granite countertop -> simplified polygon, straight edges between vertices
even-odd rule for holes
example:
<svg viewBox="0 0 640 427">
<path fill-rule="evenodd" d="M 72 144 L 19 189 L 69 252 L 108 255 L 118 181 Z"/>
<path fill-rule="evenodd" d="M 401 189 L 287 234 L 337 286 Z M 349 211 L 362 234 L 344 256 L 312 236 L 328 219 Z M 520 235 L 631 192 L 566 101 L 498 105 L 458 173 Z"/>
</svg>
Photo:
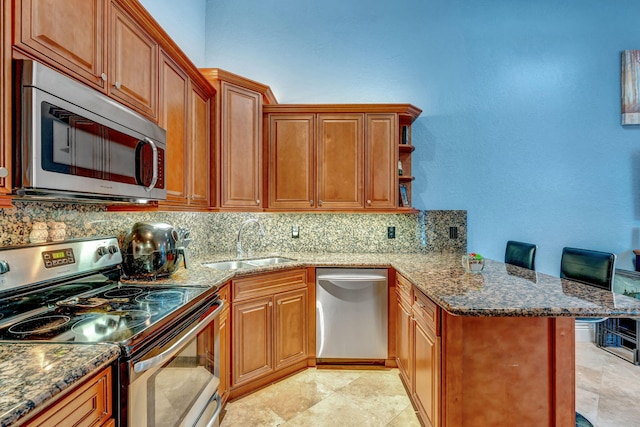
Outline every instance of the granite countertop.
<svg viewBox="0 0 640 427">
<path fill-rule="evenodd" d="M 392 267 L 402 274 L 446 311 L 454 315 L 477 316 L 503 316 L 526 317 L 534 316 L 595 317 L 623 317 L 640 316 L 640 300 L 617 293 L 603 290 L 565 279 L 528 270 L 487 259 L 483 273 L 477 274 L 466 273 L 460 262 L 461 254 L 451 253 L 407 254 L 298 253 L 256 254 L 253 258 L 268 256 L 281 256 L 291 258 L 292 262 L 257 268 L 232 271 L 220 271 L 205 267 L 204 263 L 234 259 L 230 254 L 216 254 L 205 260 L 193 260 L 188 269 L 181 268 L 168 279 L 159 280 L 157 283 L 214 285 L 218 286 L 235 277 L 293 268 L 308 267 Z"/>
<path fill-rule="evenodd" d="M 3 342 L 0 346 L 0 427 L 11 425 L 27 415 L 32 415 L 47 407 L 50 399 L 72 386 L 85 377 L 98 372 L 117 358 L 120 353 L 119 346 L 110 344 L 70 344 L 48 343 L 25 343 Z"/>
</svg>

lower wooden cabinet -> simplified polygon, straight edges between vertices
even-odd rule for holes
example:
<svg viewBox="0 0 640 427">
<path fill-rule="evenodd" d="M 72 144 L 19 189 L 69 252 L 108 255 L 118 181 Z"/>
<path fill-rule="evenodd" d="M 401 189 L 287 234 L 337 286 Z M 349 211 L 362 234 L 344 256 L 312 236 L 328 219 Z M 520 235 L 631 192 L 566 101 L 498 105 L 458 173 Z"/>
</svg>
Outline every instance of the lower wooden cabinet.
<svg viewBox="0 0 640 427">
<path fill-rule="evenodd" d="M 232 367 L 231 398 L 241 395 L 289 373 L 291 369 L 299 369 L 307 365 L 308 328 L 307 297 L 307 281 L 306 268 L 236 279 L 232 283 Z"/>
<path fill-rule="evenodd" d="M 398 302 L 396 347 L 398 368 L 415 407 L 423 424 L 430 427 L 440 425 L 441 365 L 440 322 L 440 309 L 419 290 L 413 289 L 413 285 L 401 275 L 396 274 L 396 293 Z"/>
<path fill-rule="evenodd" d="M 220 314 L 219 321 L 219 376 L 220 382 L 218 392 L 221 398 L 223 404 L 227 401 L 231 383 L 230 379 L 231 349 L 230 317 L 229 316 L 230 311 L 229 284 L 225 284 L 219 289 L 218 293 L 219 297 L 226 305 Z"/>
<path fill-rule="evenodd" d="M 439 339 L 431 328 L 417 319 L 413 324 L 412 332 L 413 336 L 412 372 L 413 376 L 413 389 L 412 396 L 416 407 L 424 423 L 429 426 L 439 426 L 439 405 L 441 388 L 440 385 L 440 344 Z"/>
<path fill-rule="evenodd" d="M 411 367 L 410 363 L 411 359 L 411 336 L 412 316 L 411 311 L 412 285 L 403 277 L 397 274 L 396 279 L 396 294 L 397 298 L 396 323 L 397 332 L 396 333 L 396 362 L 400 373 L 406 384 L 411 384 Z"/>
<path fill-rule="evenodd" d="M 108 367 L 83 383 L 27 424 L 31 426 L 59 426 L 63 425 L 74 426 L 111 426 L 115 425 L 112 415 L 112 376 L 111 367 Z"/>
</svg>

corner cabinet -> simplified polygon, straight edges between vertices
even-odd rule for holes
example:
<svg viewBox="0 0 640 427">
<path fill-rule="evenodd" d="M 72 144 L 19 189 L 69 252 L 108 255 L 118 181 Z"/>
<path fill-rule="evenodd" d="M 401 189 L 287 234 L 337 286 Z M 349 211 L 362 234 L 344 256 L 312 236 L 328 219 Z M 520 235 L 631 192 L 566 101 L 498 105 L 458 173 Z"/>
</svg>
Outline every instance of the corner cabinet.
<svg viewBox="0 0 640 427">
<path fill-rule="evenodd" d="M 218 157 L 216 164 L 219 165 L 217 207 L 223 210 L 259 211 L 263 209 L 263 197 L 262 114 L 263 104 L 275 103 L 276 101 L 269 87 L 221 69 L 211 68 L 200 70 L 217 91 L 216 101 L 215 134 L 215 144 Z"/>
<path fill-rule="evenodd" d="M 308 329 L 307 272 L 305 268 L 234 279 L 231 287 L 232 301 L 231 305 L 232 343 L 231 389 L 230 398 L 240 396 L 307 366 Z"/>
<path fill-rule="evenodd" d="M 347 211 L 377 210 L 382 211 L 411 210 L 410 206 L 404 206 L 400 201 L 400 184 L 412 179 L 399 177 L 397 161 L 402 160 L 405 169 L 410 172 L 411 155 L 402 147 L 402 135 L 398 129 L 404 128 L 405 134 L 410 131 L 410 125 L 422 111 L 408 104 L 361 104 L 289 105 L 264 105 L 268 179 L 267 210 L 314 210 Z M 410 187 L 406 186 L 410 198 Z"/>
</svg>

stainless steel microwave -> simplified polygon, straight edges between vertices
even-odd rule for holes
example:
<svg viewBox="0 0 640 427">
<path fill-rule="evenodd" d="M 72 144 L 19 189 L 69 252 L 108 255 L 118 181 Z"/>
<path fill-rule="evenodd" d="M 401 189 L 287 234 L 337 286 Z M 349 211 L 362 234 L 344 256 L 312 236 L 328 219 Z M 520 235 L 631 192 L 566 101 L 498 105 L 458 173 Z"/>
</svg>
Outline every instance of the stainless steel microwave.
<svg viewBox="0 0 640 427">
<path fill-rule="evenodd" d="M 15 128 L 18 141 L 14 153 L 14 194 L 26 197 L 81 201 L 112 201 L 141 202 L 166 199 L 165 176 L 166 131 L 154 123 L 102 94 L 34 61 L 16 61 L 15 74 L 20 83 L 16 91 L 17 119 Z"/>
</svg>

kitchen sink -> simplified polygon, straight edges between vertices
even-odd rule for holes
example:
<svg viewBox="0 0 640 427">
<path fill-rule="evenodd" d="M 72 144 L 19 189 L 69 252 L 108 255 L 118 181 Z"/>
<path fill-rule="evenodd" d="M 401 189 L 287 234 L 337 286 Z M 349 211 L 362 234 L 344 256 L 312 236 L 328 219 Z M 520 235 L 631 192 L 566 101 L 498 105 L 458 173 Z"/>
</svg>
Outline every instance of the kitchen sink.
<svg viewBox="0 0 640 427">
<path fill-rule="evenodd" d="M 274 265 L 294 261 L 292 259 L 281 257 L 267 257 L 269 258 L 264 258 L 245 260 L 221 261 L 223 262 L 207 263 L 203 264 L 204 266 L 218 270 L 222 270 L 226 271 L 233 270 Z"/>
<path fill-rule="evenodd" d="M 257 266 L 265 266 L 285 263 L 295 261 L 289 258 L 279 257 L 270 257 L 268 258 L 264 258 L 247 260 L 244 262 Z"/>
<path fill-rule="evenodd" d="M 231 270 L 235 270 L 243 268 L 254 268 L 257 266 L 241 261 L 222 261 L 224 262 L 207 263 L 203 264 L 204 266 L 218 270 L 224 270 L 226 271 Z"/>
</svg>

